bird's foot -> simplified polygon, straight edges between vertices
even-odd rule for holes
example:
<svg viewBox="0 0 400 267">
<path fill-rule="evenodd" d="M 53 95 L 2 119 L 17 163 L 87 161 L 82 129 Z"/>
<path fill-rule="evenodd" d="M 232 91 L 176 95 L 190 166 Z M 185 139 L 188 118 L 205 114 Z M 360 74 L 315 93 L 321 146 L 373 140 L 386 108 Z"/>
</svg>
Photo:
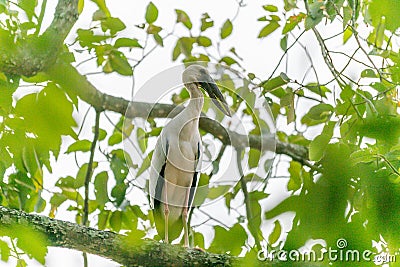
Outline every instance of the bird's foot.
<svg viewBox="0 0 400 267">
<path fill-rule="evenodd" d="M 205 250 L 197 246 L 192 249 L 197 250 L 201 252 L 207 252 Z"/>
</svg>

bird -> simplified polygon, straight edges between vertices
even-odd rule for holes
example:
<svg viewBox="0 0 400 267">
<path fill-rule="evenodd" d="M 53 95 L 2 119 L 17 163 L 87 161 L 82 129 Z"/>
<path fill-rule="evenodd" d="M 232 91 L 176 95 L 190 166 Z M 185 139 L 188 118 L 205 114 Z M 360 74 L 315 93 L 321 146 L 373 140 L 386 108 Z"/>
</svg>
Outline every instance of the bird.
<svg viewBox="0 0 400 267">
<path fill-rule="evenodd" d="M 188 210 L 190 210 L 198 183 L 198 175 L 201 162 L 202 141 L 199 131 L 199 120 L 202 110 L 204 102 L 204 96 L 201 88 L 206 92 L 220 110 L 226 115 L 231 117 L 231 113 L 226 101 L 218 87 L 206 68 L 196 64 L 188 66 L 182 73 L 182 80 L 184 85 L 190 96 L 189 103 L 181 112 L 169 121 L 162 130 L 157 140 L 151 161 L 149 183 L 150 205 L 153 210 L 153 216 L 157 231 L 160 237 L 164 237 L 164 242 L 169 243 L 179 237 L 184 229 L 184 246 L 189 247 L 188 230 Z"/>
</svg>

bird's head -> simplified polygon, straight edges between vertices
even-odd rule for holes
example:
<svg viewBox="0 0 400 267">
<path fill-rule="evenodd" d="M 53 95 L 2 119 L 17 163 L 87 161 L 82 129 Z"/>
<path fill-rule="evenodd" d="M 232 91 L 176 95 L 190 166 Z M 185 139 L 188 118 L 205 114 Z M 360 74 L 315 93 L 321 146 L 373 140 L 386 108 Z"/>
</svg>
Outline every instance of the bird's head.
<svg viewBox="0 0 400 267">
<path fill-rule="evenodd" d="M 191 84 L 195 84 L 198 88 L 200 87 L 204 89 L 215 104 L 225 115 L 230 116 L 232 115 L 226 101 L 218 87 L 206 68 L 199 65 L 189 65 L 185 70 L 182 75 L 183 82 L 187 87 Z"/>
</svg>

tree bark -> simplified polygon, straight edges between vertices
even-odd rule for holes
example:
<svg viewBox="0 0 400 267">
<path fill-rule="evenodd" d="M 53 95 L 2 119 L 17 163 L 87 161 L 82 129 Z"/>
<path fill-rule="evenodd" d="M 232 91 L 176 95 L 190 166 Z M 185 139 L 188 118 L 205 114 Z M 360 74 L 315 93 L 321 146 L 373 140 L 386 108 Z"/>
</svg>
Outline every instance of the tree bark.
<svg viewBox="0 0 400 267">
<path fill-rule="evenodd" d="M 32 214 L 28 214 L 22 211 L 10 209 L 0 206 L 0 229 L 10 227 L 14 225 L 27 226 L 45 237 L 46 243 L 50 246 L 68 248 L 96 255 L 110 259 L 125 266 L 232 266 L 239 262 L 238 258 L 225 254 L 214 254 L 194 249 L 186 249 L 180 246 L 169 245 L 149 240 L 133 240 L 128 236 L 120 235 L 113 232 L 97 230 L 92 228 L 64 221 L 49 218 L 45 216 Z"/>
</svg>

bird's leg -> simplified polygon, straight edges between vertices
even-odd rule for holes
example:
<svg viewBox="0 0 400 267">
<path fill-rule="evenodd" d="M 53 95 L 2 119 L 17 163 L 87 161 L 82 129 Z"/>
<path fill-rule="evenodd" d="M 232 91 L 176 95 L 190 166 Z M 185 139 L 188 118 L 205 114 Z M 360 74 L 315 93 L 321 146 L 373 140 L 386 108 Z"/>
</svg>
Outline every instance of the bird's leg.
<svg viewBox="0 0 400 267">
<path fill-rule="evenodd" d="M 187 223 L 188 215 L 188 201 L 189 199 L 190 187 L 185 197 L 184 205 L 182 213 L 182 217 L 184 230 L 184 247 L 189 247 L 188 230 L 188 221 Z"/>
<path fill-rule="evenodd" d="M 167 245 L 169 243 L 168 234 L 168 226 L 169 210 L 167 196 L 167 181 L 165 181 L 164 186 L 164 212 L 165 236 L 164 240 Z"/>
</svg>

